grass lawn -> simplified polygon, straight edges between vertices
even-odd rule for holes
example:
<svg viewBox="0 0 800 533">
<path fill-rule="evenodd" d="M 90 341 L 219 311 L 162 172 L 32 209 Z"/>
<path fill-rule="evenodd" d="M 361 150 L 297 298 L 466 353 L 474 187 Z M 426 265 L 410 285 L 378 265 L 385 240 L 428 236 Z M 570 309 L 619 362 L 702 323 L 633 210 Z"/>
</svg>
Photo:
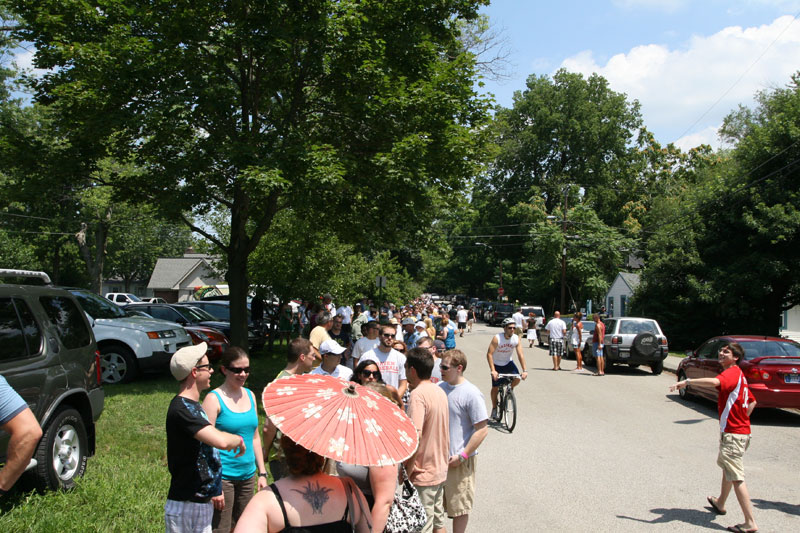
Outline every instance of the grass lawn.
<svg viewBox="0 0 800 533">
<path fill-rule="evenodd" d="M 105 386 L 105 409 L 97 424 L 97 448 L 95 456 L 89 459 L 85 475 L 70 492 L 26 493 L 15 491 L 0 503 L 0 531 L 5 533 L 26 532 L 143 532 L 164 531 L 163 509 L 169 485 L 166 452 L 165 418 L 168 405 L 178 388 L 177 383 L 167 371 L 158 375 L 146 375 L 127 385 Z M 251 358 L 251 374 L 246 385 L 259 397 L 264 387 L 286 365 L 285 346 L 279 346 L 271 353 L 262 353 Z M 222 382 L 222 373 L 216 370 L 212 380 L 212 389 Z M 264 414 L 260 408 L 260 418 L 263 423 Z"/>
</svg>

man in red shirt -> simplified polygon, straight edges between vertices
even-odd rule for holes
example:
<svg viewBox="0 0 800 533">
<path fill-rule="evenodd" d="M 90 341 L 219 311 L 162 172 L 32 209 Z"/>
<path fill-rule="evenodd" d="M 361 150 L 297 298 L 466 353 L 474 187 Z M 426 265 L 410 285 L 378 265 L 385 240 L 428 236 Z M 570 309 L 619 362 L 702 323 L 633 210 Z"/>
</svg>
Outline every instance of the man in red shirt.
<svg viewBox="0 0 800 533">
<path fill-rule="evenodd" d="M 686 379 L 671 386 L 669 390 L 674 391 L 688 385 L 706 387 L 715 386 L 718 390 L 718 407 L 721 435 L 717 463 L 723 471 L 720 495 L 715 499 L 712 495 L 707 499 L 714 512 L 721 515 L 726 514 L 725 505 L 732 486 L 745 518 L 745 523 L 728 527 L 729 531 L 753 533 L 758 530 L 754 517 L 753 507 L 744 479 L 743 456 L 750 443 L 750 422 L 749 417 L 756 405 L 756 400 L 750 393 L 746 379 L 736 361 L 745 355 L 743 348 L 737 343 L 731 343 L 719 349 L 718 358 L 724 369 L 717 377 L 712 378 Z"/>
</svg>

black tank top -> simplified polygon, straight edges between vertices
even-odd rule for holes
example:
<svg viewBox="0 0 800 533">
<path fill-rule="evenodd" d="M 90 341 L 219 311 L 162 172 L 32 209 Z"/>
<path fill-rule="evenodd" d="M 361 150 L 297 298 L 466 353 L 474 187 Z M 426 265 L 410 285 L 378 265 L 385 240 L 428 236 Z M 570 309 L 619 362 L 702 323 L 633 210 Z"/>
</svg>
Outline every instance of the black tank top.
<svg viewBox="0 0 800 533">
<path fill-rule="evenodd" d="M 274 494 L 278 502 L 282 512 L 285 526 L 282 531 L 288 533 L 352 533 L 353 527 L 346 520 L 349 509 L 349 505 L 346 506 L 343 516 L 339 521 L 308 526 L 290 526 L 283 500 L 274 482 L 270 487 Z"/>
</svg>

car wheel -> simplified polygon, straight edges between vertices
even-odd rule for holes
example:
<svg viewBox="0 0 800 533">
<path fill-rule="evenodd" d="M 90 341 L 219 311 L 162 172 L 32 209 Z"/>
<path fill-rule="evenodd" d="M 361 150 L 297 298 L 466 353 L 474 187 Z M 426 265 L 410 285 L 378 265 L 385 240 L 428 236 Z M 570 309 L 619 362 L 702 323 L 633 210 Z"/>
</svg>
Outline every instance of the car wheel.
<svg viewBox="0 0 800 533">
<path fill-rule="evenodd" d="M 655 375 L 659 375 L 662 373 L 663 369 L 663 361 L 657 361 L 651 365 L 651 369 L 653 374 Z"/>
<path fill-rule="evenodd" d="M 691 394 L 688 389 L 688 384 L 686 387 L 682 387 L 678 389 L 679 395 L 681 399 L 686 400 L 690 398 Z M 686 380 L 686 376 L 684 372 L 681 372 L 678 377 L 678 381 L 682 381 Z"/>
<path fill-rule="evenodd" d="M 131 350 L 125 346 L 117 344 L 106 345 L 100 349 L 101 355 L 101 370 L 103 383 L 112 384 L 127 383 L 133 380 L 138 373 L 138 369 L 135 356 Z"/>
<path fill-rule="evenodd" d="M 62 407 L 57 410 L 45 429 L 34 455 L 37 461 L 37 465 L 33 472 L 35 479 L 34 483 L 37 489 L 44 490 L 71 489 L 75 484 L 75 480 L 83 475 L 85 471 L 88 453 L 88 440 L 83 420 L 75 409 Z"/>
</svg>

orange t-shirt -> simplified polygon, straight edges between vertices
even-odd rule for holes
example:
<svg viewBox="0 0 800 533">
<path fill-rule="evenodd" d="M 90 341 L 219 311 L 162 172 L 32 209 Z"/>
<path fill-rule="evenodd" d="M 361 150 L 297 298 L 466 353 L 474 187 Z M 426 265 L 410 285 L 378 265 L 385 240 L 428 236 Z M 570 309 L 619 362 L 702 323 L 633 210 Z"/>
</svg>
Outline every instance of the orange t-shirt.
<svg viewBox="0 0 800 533">
<path fill-rule="evenodd" d="M 449 454 L 449 416 L 447 396 L 441 388 L 428 381 L 422 381 L 410 394 L 408 413 L 419 434 L 419 445 L 414 460 L 413 466 L 408 471 L 409 478 L 414 485 L 423 486 L 433 486 L 443 483 L 447 477 Z"/>
</svg>

